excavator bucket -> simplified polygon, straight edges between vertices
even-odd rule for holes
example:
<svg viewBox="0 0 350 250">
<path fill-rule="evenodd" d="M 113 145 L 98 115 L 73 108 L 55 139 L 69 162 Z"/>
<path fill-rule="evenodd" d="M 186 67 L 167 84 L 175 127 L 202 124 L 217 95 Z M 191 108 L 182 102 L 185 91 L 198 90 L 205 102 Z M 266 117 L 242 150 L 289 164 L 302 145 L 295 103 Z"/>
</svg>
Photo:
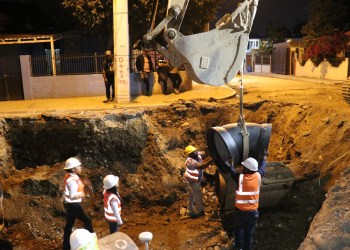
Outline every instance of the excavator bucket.
<svg viewBox="0 0 350 250">
<path fill-rule="evenodd" d="M 200 83 L 218 86 L 229 82 L 234 78 L 241 67 L 245 54 L 249 39 L 248 34 L 240 33 L 234 33 L 229 29 L 216 29 L 208 32 L 196 34 L 197 35 L 184 36 L 174 39 L 173 45 L 169 47 L 174 46 L 172 55 L 175 55 L 173 57 L 169 58 L 175 65 L 177 60 L 183 61 L 182 65 L 192 80 Z"/>
<path fill-rule="evenodd" d="M 246 0 L 238 5 L 237 9 L 231 14 L 224 15 L 217 23 L 215 29 L 206 32 L 185 36 L 178 30 L 187 7 L 188 0 L 176 0 L 176 4 L 171 4 L 168 10 L 168 16 L 151 32 L 144 36 L 144 43 L 152 48 L 156 50 L 168 59 L 171 66 L 176 67 L 184 67 L 191 79 L 199 83 L 218 86 L 227 83 L 233 79 L 241 67 L 244 60 L 245 54 L 248 44 L 249 36 L 258 5 L 258 0 Z M 167 46 L 163 46 L 154 39 L 154 37 L 164 30 L 163 36 Z"/>
</svg>

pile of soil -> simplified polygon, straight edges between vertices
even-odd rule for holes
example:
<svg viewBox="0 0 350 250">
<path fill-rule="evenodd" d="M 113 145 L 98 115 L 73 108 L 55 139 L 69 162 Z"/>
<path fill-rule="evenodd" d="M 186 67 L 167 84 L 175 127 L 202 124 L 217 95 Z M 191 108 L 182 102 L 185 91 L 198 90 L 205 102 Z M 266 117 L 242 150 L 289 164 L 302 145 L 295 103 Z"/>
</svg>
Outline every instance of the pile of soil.
<svg viewBox="0 0 350 250">
<path fill-rule="evenodd" d="M 208 153 L 205 134 L 208 128 L 236 122 L 239 114 L 239 97 L 225 100 L 197 99 L 189 101 L 180 100 L 167 106 L 126 110 L 122 109 L 76 112 L 62 111 L 34 113 L 2 117 L 0 125 L 0 160 L 5 224 L 0 233 L 0 238 L 19 249 L 60 249 L 65 221 L 61 199 L 64 173 L 62 165 L 65 159 L 72 156 L 78 156 L 84 164 L 83 177 L 91 184 L 92 190 L 83 205 L 93 219 L 93 226 L 99 238 L 108 235 L 108 227 L 103 218 L 102 180 L 105 175 L 112 173 L 120 177 L 120 193 L 123 199 L 122 217 L 125 223 L 120 230 L 126 233 L 142 248 L 137 235 L 144 231 L 151 231 L 154 236 L 150 249 L 229 249 L 232 244 L 230 233 L 224 232 L 219 214 L 219 209 L 210 170 L 208 174 L 208 180 L 203 186 L 203 192 L 206 216 L 197 219 L 182 218 L 182 213 L 187 205 L 187 192 L 179 171 L 185 160 L 183 150 L 190 143 Z M 293 171 L 296 179 L 291 191 L 283 198 L 277 207 L 260 210 L 261 215 L 254 239 L 254 248 L 259 249 L 309 249 L 316 246 L 322 249 L 330 242 L 329 249 L 344 249 L 349 246 L 348 232 L 349 228 L 348 204 L 349 196 L 347 181 L 349 173 L 344 172 L 350 159 L 348 152 L 350 133 L 350 107 L 344 102 L 339 102 L 341 89 L 339 85 L 327 85 L 316 83 L 247 76 L 244 97 L 244 110 L 245 120 L 254 123 L 273 123 L 268 160 L 272 162 L 281 162 Z M 322 205 L 327 191 L 327 201 Z M 83 226 L 77 221 L 76 228 Z M 313 219 L 322 206 L 320 213 Z"/>
</svg>

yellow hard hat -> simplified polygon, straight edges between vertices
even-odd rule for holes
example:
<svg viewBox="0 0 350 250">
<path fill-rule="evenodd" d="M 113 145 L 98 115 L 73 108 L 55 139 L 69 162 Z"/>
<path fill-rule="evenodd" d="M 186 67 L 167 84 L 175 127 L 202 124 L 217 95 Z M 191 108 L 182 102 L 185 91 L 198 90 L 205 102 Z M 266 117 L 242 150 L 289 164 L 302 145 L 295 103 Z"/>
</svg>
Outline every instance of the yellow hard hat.
<svg viewBox="0 0 350 250">
<path fill-rule="evenodd" d="M 190 145 L 186 147 L 185 150 L 186 155 L 188 155 L 197 150 L 198 149 L 193 146 Z"/>
</svg>

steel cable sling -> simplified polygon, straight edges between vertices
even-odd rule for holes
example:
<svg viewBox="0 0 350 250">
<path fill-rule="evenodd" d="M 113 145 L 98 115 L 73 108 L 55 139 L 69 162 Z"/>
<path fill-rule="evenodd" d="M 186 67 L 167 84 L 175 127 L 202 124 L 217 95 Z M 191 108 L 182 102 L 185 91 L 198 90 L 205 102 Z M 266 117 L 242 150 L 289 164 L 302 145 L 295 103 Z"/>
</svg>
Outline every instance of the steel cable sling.
<svg viewBox="0 0 350 250">
<path fill-rule="evenodd" d="M 243 142 L 243 158 L 242 156 L 243 161 L 248 158 L 249 154 L 249 132 L 248 132 L 244 118 L 243 111 L 243 62 L 241 67 L 240 74 L 241 77 L 240 82 L 240 114 L 237 124 L 238 122 L 239 128 L 240 126 Z"/>
</svg>

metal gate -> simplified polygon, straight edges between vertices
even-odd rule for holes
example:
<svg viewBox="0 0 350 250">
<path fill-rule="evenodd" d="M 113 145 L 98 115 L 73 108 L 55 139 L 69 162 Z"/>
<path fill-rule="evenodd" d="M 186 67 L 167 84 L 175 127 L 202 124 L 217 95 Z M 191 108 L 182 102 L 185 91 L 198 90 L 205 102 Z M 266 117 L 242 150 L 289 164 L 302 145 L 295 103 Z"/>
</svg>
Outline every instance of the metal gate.
<svg viewBox="0 0 350 250">
<path fill-rule="evenodd" d="M 0 57 L 0 101 L 13 100 L 23 100 L 24 98 L 23 86 L 22 79 L 20 61 L 19 56 L 13 56 L 9 57 Z"/>
<path fill-rule="evenodd" d="M 287 49 L 285 48 L 277 48 L 273 51 L 272 55 L 271 70 L 272 73 L 283 74 L 287 74 Z"/>
</svg>

